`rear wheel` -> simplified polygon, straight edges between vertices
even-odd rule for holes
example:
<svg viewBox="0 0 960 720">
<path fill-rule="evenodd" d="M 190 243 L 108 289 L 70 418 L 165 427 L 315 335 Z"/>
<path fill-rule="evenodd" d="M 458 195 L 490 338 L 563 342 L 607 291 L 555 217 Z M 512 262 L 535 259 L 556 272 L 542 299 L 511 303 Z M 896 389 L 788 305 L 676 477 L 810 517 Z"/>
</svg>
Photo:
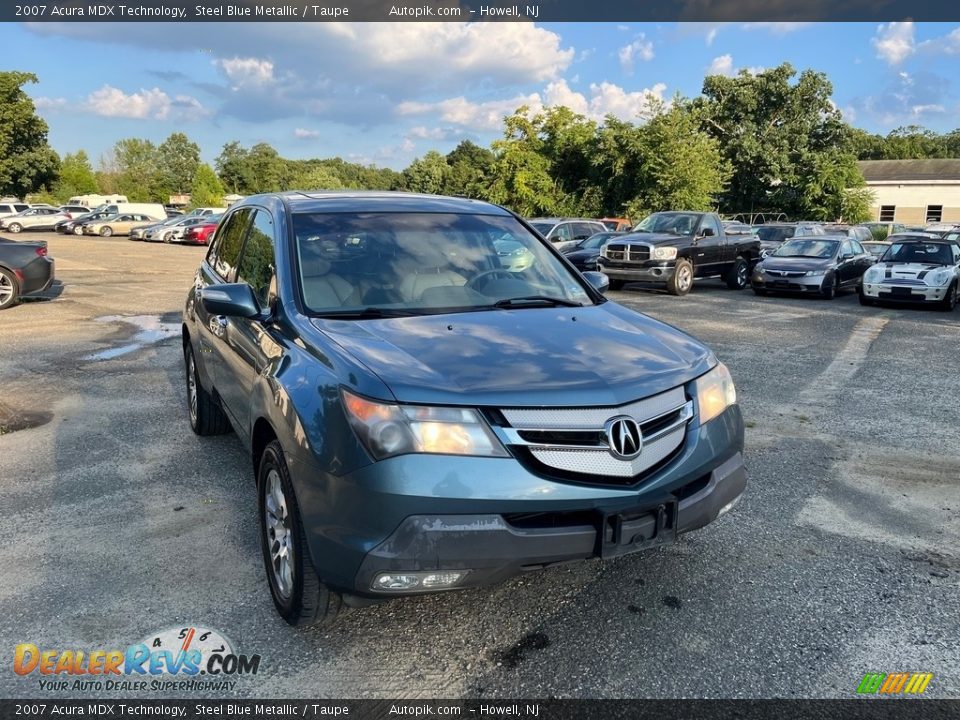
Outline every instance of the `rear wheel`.
<svg viewBox="0 0 960 720">
<path fill-rule="evenodd" d="M 748 283 L 748 275 L 749 271 L 747 261 L 742 257 L 738 257 L 726 275 L 725 281 L 729 289 L 737 290 L 741 290 L 745 289 Z"/>
<path fill-rule="evenodd" d="M 689 293 L 693 286 L 694 278 L 694 271 L 692 263 L 687 259 L 682 259 L 677 260 L 674 272 L 667 284 L 667 289 L 670 294 L 677 296 L 683 296 Z"/>
<path fill-rule="evenodd" d="M 324 586 L 313 567 L 297 502 L 282 449 L 278 441 L 274 440 L 268 444 L 263 453 L 258 472 L 258 488 L 261 546 L 272 597 L 277 611 L 290 625 L 312 625 L 331 622 L 341 610 L 343 597 Z"/>
<path fill-rule="evenodd" d="M 0 267 L 0 310 L 11 307 L 19 302 L 19 286 L 16 276 L 10 271 Z"/>
<path fill-rule="evenodd" d="M 75 225 L 72 231 L 74 235 L 83 235 L 83 227 L 80 225 Z"/>
<path fill-rule="evenodd" d="M 105 237 L 109 237 L 113 235 L 113 229 L 109 226 L 104 226 L 100 231 L 100 236 Z"/>
<path fill-rule="evenodd" d="M 188 411 L 191 428 L 198 435 L 205 436 L 223 434 L 230 430 L 230 424 L 224 412 L 217 402 L 201 384 L 192 348 L 188 341 L 184 350 L 185 372 L 186 376 Z"/>
<path fill-rule="evenodd" d="M 12 233 L 19 233 L 22 229 L 22 224 L 14 222 L 8 225 L 7 229 Z"/>
</svg>

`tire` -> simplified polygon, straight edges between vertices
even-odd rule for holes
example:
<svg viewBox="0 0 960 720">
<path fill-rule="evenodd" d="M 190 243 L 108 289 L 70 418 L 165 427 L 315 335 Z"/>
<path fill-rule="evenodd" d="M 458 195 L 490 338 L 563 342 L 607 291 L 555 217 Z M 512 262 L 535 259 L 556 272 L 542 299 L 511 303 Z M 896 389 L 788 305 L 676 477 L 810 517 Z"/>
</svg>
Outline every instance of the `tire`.
<svg viewBox="0 0 960 720">
<path fill-rule="evenodd" d="M 615 279 L 611 278 L 609 282 L 609 289 L 615 291 L 622 290 L 626 282 L 622 279 Z"/>
<path fill-rule="evenodd" d="M 23 229 L 21 224 L 15 222 L 7 225 L 7 230 L 12 233 L 20 233 Z"/>
<path fill-rule="evenodd" d="M 674 272 L 667 283 L 667 289 L 670 294 L 677 296 L 683 296 L 688 294 L 692 288 L 694 283 L 694 270 L 693 265 L 688 259 L 682 258 L 677 260 Z"/>
<path fill-rule="evenodd" d="M 166 244 L 170 244 L 171 241 L 169 232 L 162 234 L 162 242 Z"/>
<path fill-rule="evenodd" d="M 15 305 L 19 302 L 19 285 L 16 276 L 10 271 L 0 267 L 0 310 L 6 309 Z"/>
<path fill-rule="evenodd" d="M 833 276 L 828 284 L 826 277 L 821 288 L 821 296 L 826 300 L 832 300 L 837 295 L 839 288 L 839 276 Z"/>
<path fill-rule="evenodd" d="M 110 237 L 113 235 L 113 231 L 110 226 L 106 226 L 101 229 L 99 233 L 101 237 Z"/>
<path fill-rule="evenodd" d="M 858 292 L 859 304 L 863 306 L 874 306 L 874 299 L 866 296 L 863 291 L 862 286 Z"/>
<path fill-rule="evenodd" d="M 768 295 L 768 291 L 764 288 L 759 288 L 756 287 L 752 288 L 754 293 L 758 296 L 759 296 L 763 297 Z"/>
<path fill-rule="evenodd" d="M 946 296 L 941 301 L 939 307 L 942 310 L 948 312 L 953 311 L 957 305 L 958 299 L 957 295 L 958 293 L 957 283 L 955 282 L 949 289 Z"/>
<path fill-rule="evenodd" d="M 263 453 L 258 471 L 257 484 L 261 547 L 272 598 L 279 614 L 289 625 L 300 626 L 330 623 L 342 609 L 342 597 L 322 583 L 313 566 L 298 506 L 283 451 L 278 441 L 274 440 L 267 445 Z"/>
<path fill-rule="evenodd" d="M 197 435 L 208 436 L 224 434 L 231 429 L 229 421 L 223 410 L 218 403 L 201 384 L 192 349 L 192 345 L 188 342 L 184 350 L 185 373 L 186 377 L 188 415 L 191 428 Z"/>
<path fill-rule="evenodd" d="M 749 274 L 749 268 L 746 260 L 742 257 L 738 257 L 726 275 L 725 280 L 727 287 L 732 290 L 742 290 L 746 288 L 748 284 Z"/>
<path fill-rule="evenodd" d="M 72 233 L 75 235 L 82 236 L 83 234 L 83 227 L 79 225 L 73 227 Z"/>
</svg>

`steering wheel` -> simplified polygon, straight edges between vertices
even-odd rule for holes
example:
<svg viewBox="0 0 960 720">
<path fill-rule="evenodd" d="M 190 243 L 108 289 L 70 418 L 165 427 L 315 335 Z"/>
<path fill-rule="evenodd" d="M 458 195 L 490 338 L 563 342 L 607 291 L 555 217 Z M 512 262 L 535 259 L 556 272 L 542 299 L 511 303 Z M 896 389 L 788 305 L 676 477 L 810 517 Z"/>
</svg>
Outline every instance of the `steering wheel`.
<svg viewBox="0 0 960 720">
<path fill-rule="evenodd" d="M 469 280 L 466 284 L 467 287 L 479 291 L 478 282 L 483 279 L 494 276 L 502 276 L 508 279 L 513 279 L 513 273 L 512 273 L 504 268 L 495 268 L 480 273 Z"/>
</svg>

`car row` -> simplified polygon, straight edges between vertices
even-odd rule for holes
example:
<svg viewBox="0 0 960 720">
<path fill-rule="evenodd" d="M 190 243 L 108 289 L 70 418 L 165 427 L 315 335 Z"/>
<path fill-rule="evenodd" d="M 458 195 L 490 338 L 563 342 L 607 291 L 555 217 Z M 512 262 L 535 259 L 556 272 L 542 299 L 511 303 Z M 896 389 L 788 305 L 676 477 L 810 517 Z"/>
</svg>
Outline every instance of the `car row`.
<svg viewBox="0 0 960 720">
<path fill-rule="evenodd" d="M 185 244 L 206 245 L 216 227 L 221 215 L 210 213 L 208 208 L 199 208 L 186 215 L 173 217 L 161 222 L 139 227 L 131 231 L 129 239 L 150 242 L 179 243 Z"/>
<path fill-rule="evenodd" d="M 5 230 L 15 234 L 24 231 L 30 231 L 53 230 L 57 223 L 70 219 L 74 216 L 86 212 L 86 208 L 78 206 L 62 206 L 58 208 L 46 205 L 35 205 L 6 216 L 0 218 L 0 230 Z"/>
</svg>

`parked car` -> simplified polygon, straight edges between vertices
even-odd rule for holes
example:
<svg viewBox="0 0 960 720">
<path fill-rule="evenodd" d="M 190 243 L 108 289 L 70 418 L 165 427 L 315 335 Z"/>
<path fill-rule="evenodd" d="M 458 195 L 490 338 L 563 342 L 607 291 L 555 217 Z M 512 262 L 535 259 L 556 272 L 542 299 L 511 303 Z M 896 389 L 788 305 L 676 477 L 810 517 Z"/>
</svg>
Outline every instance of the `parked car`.
<svg viewBox="0 0 960 720">
<path fill-rule="evenodd" d="M 844 288 L 858 287 L 864 274 L 875 261 L 875 257 L 864 249 L 858 241 L 843 235 L 796 238 L 786 242 L 765 258 L 755 267 L 751 281 L 754 292 L 758 295 L 765 295 L 770 292 L 813 293 L 830 300 Z"/>
<path fill-rule="evenodd" d="M 166 233 L 162 241 L 169 243 L 183 243 L 186 232 L 191 228 L 200 226 L 208 223 L 211 219 L 220 217 L 215 215 L 207 215 L 205 216 L 195 216 L 189 217 L 185 216 L 180 223 L 174 225 Z"/>
<path fill-rule="evenodd" d="M 54 230 L 59 233 L 79 235 L 83 235 L 83 227 L 85 223 L 97 221 L 111 216 L 113 214 L 106 211 L 95 211 L 72 216 L 71 218 L 62 220 L 54 225 Z"/>
<path fill-rule="evenodd" d="M 862 244 L 866 242 L 874 242 L 872 233 L 870 229 L 864 225 L 828 224 L 822 227 L 827 235 L 845 235 L 856 240 Z"/>
<path fill-rule="evenodd" d="M 593 271 L 598 269 L 598 262 L 602 248 L 610 239 L 622 236 L 625 232 L 615 232 L 611 231 L 599 233 L 577 243 L 563 252 L 567 259 L 582 271 Z"/>
<path fill-rule="evenodd" d="M 53 207 L 32 207 L 19 213 L 0 219 L 0 230 L 6 230 L 12 233 L 18 233 L 24 230 L 33 231 L 52 230 L 59 221 L 72 219 L 70 214 Z"/>
<path fill-rule="evenodd" d="M 145 241 L 153 237 L 153 233 L 170 227 L 182 220 L 182 216 L 172 216 L 162 220 L 156 221 L 150 224 L 136 227 L 131 230 L 128 236 L 130 240 L 139 241 Z"/>
<path fill-rule="evenodd" d="M 753 226 L 756 234 L 760 241 L 761 257 L 765 257 L 778 248 L 786 241 L 794 237 L 818 236 L 826 234 L 822 225 L 814 223 L 781 223 L 777 222 Z"/>
<path fill-rule="evenodd" d="M 898 234 L 890 236 L 890 246 L 877 263 L 865 273 L 860 294 L 860 304 L 867 305 L 887 301 L 934 304 L 945 310 L 952 310 L 957 306 L 958 283 L 960 279 L 960 244 L 954 240 L 947 240 L 924 234 Z"/>
<path fill-rule="evenodd" d="M 606 225 L 599 221 L 573 218 L 535 218 L 528 221 L 532 227 L 555 246 L 559 252 L 572 246 L 575 242 L 586 239 L 594 234 L 607 231 Z"/>
<path fill-rule="evenodd" d="M 221 215 L 225 212 L 226 208 L 208 207 L 197 207 L 184 214 L 184 217 L 208 216 L 215 215 Z"/>
<path fill-rule="evenodd" d="M 689 212 L 656 212 L 639 223 L 630 234 L 606 243 L 598 260 L 598 269 L 609 276 L 611 289 L 621 289 L 626 282 L 643 282 L 661 284 L 673 295 L 686 295 L 693 287 L 695 278 L 722 277 L 730 289 L 744 289 L 748 283 L 750 269 L 759 258 L 760 242 L 754 235 L 726 235 L 719 216 L 713 213 Z"/>
<path fill-rule="evenodd" d="M 45 291 L 53 282 L 55 275 L 55 264 L 53 258 L 49 257 L 46 242 L 15 241 L 0 237 L 0 311 L 18 303 L 22 297 Z"/>
<path fill-rule="evenodd" d="M 745 486 L 743 423 L 731 375 L 704 344 L 670 326 L 604 299 L 601 273 L 573 273 L 522 220 L 500 207 L 472 200 L 396 193 L 260 194 L 231 206 L 187 293 L 183 317 L 183 351 L 189 424 L 200 436 L 235 430 L 252 456 L 257 482 L 261 547 L 271 594 L 279 614 L 292 625 L 330 620 L 345 603 L 487 585 L 539 567 L 594 557 L 608 558 L 675 541 L 676 536 L 710 523 L 735 505 Z M 534 258 L 520 273 L 503 269 L 496 241 L 520 243 Z"/>
<path fill-rule="evenodd" d="M 0 219 L 21 213 L 29 208 L 28 204 L 17 202 L 0 202 Z"/>
<path fill-rule="evenodd" d="M 632 227 L 631 221 L 627 218 L 603 218 L 599 221 L 610 231 L 615 232 L 624 232 L 629 231 Z"/>
<path fill-rule="evenodd" d="M 183 237 L 181 241 L 183 244 L 200 245 L 208 245 L 218 225 L 219 220 L 223 216 L 212 215 L 205 218 L 206 222 L 194 225 L 185 229 Z"/>
<path fill-rule="evenodd" d="M 113 215 L 93 222 L 85 223 L 83 229 L 83 235 L 98 235 L 102 237 L 109 237 L 115 235 L 127 235 L 134 228 L 155 223 L 156 219 L 143 214 L 129 213 Z"/>
</svg>

